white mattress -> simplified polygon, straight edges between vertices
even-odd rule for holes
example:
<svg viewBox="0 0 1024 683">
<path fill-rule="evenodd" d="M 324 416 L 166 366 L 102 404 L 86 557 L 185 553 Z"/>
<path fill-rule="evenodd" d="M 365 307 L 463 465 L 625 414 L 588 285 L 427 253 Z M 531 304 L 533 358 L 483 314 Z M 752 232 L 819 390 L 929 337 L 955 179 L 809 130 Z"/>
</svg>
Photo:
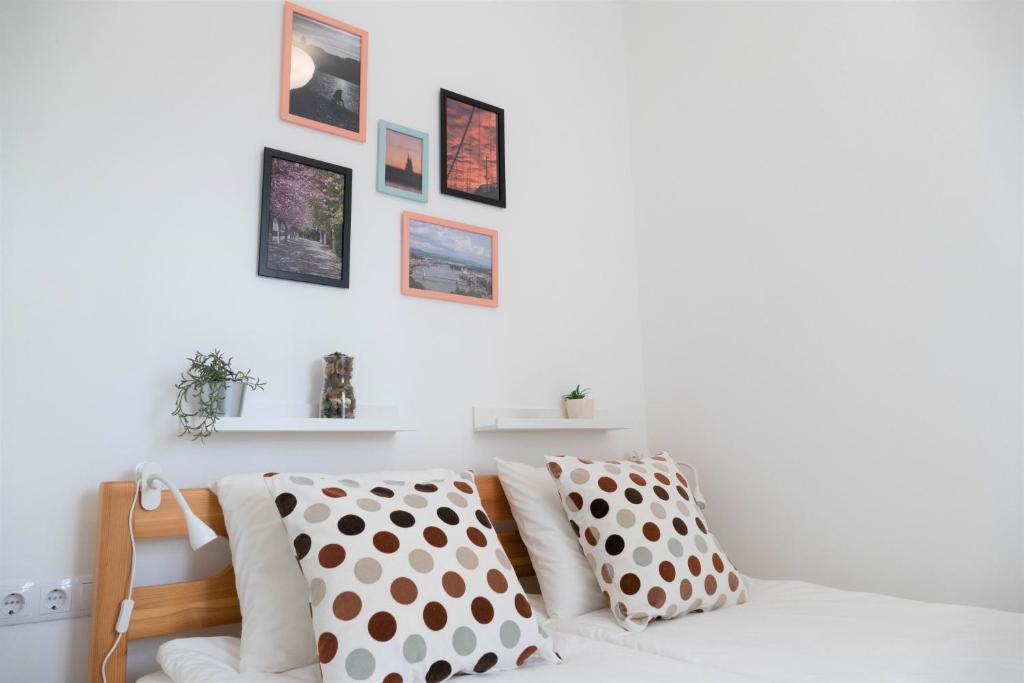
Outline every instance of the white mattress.
<svg viewBox="0 0 1024 683">
<path fill-rule="evenodd" d="M 1024 615 L 987 609 L 917 602 L 879 595 L 849 592 L 801 582 L 749 580 L 750 601 L 741 606 L 654 623 L 641 633 L 625 632 L 604 609 L 571 619 L 544 621 L 544 627 L 553 634 L 562 664 L 535 663 L 515 671 L 487 675 L 485 680 L 493 683 L 679 681 L 1024 681 Z M 283 674 L 243 675 L 238 673 L 239 642 L 233 637 L 176 639 L 161 646 L 158 659 L 165 672 L 144 676 L 138 683 L 315 683 L 320 680 L 315 665 Z"/>
</svg>

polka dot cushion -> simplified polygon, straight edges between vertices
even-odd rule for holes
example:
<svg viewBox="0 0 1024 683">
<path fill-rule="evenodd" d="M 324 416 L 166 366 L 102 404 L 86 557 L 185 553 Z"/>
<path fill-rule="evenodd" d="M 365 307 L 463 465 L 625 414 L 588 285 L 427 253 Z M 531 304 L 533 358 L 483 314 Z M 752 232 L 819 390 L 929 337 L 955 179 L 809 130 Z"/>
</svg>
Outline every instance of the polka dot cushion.
<svg viewBox="0 0 1024 683">
<path fill-rule="evenodd" d="M 547 458 L 548 466 L 573 530 L 618 622 L 628 630 L 641 630 L 654 618 L 668 619 L 691 612 L 708 610 L 745 602 L 746 596 L 742 579 L 708 529 L 685 476 L 676 463 L 663 454 L 630 462 L 597 462 L 565 456 Z"/>
<path fill-rule="evenodd" d="M 457 673 L 482 673 L 516 668 L 535 655 L 555 662 L 550 639 L 542 634 L 524 592 L 482 506 L 470 473 L 424 481 L 354 477 L 341 479 L 322 475 L 277 474 L 266 480 L 307 583 L 318 655 L 324 681 L 440 682 Z"/>
</svg>

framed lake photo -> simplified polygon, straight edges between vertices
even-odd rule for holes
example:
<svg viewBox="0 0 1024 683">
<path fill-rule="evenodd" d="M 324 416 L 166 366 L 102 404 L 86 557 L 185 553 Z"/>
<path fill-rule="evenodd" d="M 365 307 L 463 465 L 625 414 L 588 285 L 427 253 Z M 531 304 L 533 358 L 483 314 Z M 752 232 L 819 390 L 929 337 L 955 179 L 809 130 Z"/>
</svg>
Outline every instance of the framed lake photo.
<svg viewBox="0 0 1024 683">
<path fill-rule="evenodd" d="M 411 212 L 402 212 L 402 294 L 493 307 L 498 306 L 498 236 L 497 231 Z"/>
<path fill-rule="evenodd" d="M 424 203 L 428 200 L 428 137 L 426 133 L 421 132 L 381 120 L 378 129 L 378 152 L 377 191 Z"/>
<path fill-rule="evenodd" d="M 442 89 L 440 93 L 440 172 L 441 178 L 440 189 L 442 193 L 505 208 L 506 204 L 504 151 L 504 114 L 503 109 Z"/>
<path fill-rule="evenodd" d="M 352 171 L 347 168 L 272 149 L 265 148 L 263 162 L 262 201 L 258 275 L 347 288 L 349 284 L 350 228 L 352 185 Z"/>
<path fill-rule="evenodd" d="M 281 85 L 280 116 L 284 120 L 360 141 L 366 140 L 366 121 L 368 33 L 363 30 L 290 3 L 285 3 Z"/>
</svg>

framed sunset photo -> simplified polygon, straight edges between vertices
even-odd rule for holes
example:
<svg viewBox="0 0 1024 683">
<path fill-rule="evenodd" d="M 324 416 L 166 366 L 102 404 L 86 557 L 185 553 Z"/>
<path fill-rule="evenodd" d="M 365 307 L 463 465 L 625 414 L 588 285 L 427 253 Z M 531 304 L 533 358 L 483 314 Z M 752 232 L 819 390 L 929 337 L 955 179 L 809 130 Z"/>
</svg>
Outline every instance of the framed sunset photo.
<svg viewBox="0 0 1024 683">
<path fill-rule="evenodd" d="M 442 89 L 440 93 L 440 189 L 442 193 L 504 208 L 506 204 L 505 173 L 504 111 L 500 108 Z"/>
<path fill-rule="evenodd" d="M 363 142 L 366 138 L 366 121 L 368 33 L 363 30 L 291 3 L 285 3 L 280 105 L 280 116 L 284 120 Z"/>
<path fill-rule="evenodd" d="M 378 151 L 377 190 L 381 192 L 424 203 L 428 200 L 428 137 L 425 133 L 381 120 L 378 127 Z"/>
<path fill-rule="evenodd" d="M 402 215 L 402 294 L 493 307 L 498 306 L 498 234 L 494 230 L 406 211 Z"/>
</svg>

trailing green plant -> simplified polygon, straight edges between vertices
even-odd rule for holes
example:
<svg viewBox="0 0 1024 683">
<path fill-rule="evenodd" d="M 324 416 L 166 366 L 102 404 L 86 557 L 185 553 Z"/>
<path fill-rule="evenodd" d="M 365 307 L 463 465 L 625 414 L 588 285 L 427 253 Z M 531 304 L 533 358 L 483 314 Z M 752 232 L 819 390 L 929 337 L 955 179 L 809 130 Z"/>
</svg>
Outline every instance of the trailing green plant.
<svg viewBox="0 0 1024 683">
<path fill-rule="evenodd" d="M 582 399 L 586 398 L 588 393 L 591 390 L 588 388 L 581 389 L 578 383 L 575 388 L 568 393 L 563 396 L 563 399 L 568 400 L 575 400 Z"/>
<path fill-rule="evenodd" d="M 222 411 L 228 383 L 239 382 L 250 390 L 263 389 L 266 383 L 251 375 L 251 370 L 240 371 L 232 368 L 232 358 L 227 358 L 216 348 L 212 353 L 202 353 L 197 350 L 194 356 L 188 359 L 189 367 L 181 376 L 175 387 L 178 391 L 175 409 L 171 414 L 177 417 L 181 428 L 180 437 L 191 433 L 193 441 L 197 439 L 202 441 L 216 431 L 216 422 Z M 193 398 L 196 402 L 193 411 Z"/>
</svg>

